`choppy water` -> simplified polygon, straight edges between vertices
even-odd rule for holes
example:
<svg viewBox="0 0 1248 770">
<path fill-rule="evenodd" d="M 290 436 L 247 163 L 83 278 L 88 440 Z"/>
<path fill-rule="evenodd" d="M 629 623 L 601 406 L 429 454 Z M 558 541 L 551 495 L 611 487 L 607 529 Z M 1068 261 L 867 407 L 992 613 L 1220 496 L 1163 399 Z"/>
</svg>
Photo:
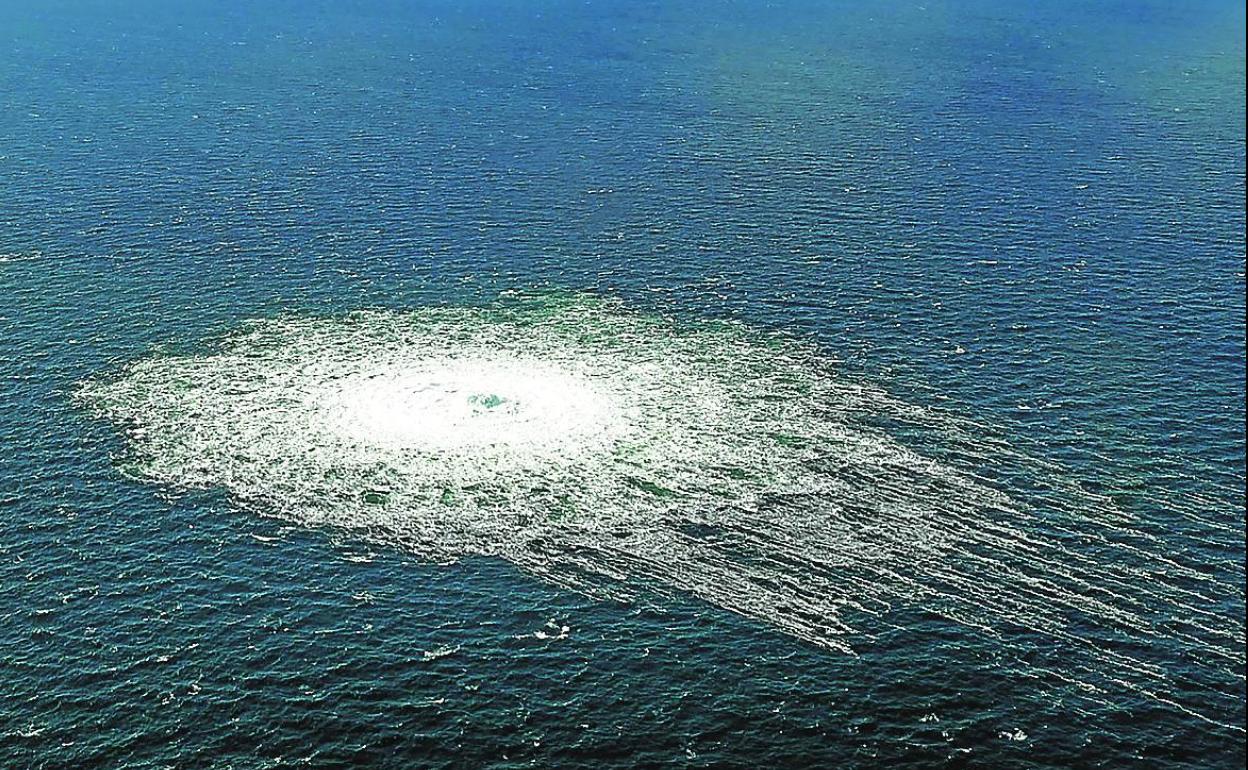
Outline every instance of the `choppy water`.
<svg viewBox="0 0 1248 770">
<path fill-rule="evenodd" d="M 0 761 L 15 767 L 586 766 L 1239 766 L 1244 738 L 1244 15 L 1231 4 L 1011 7 L 989 3 L 841 5 L 471 4 L 280 4 L 260 10 L 196 4 L 62 3 L 0 6 L 0 524 Z"/>
</svg>

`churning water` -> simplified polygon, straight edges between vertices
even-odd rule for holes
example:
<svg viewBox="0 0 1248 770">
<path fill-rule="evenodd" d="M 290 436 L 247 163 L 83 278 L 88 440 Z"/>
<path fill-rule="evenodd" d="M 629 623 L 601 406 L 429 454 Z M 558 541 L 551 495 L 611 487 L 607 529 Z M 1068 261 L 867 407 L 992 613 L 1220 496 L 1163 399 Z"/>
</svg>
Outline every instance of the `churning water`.
<svg viewBox="0 0 1248 770">
<path fill-rule="evenodd" d="M 1142 644 L 1156 638 L 1179 644 L 1234 676 L 1244 632 L 1211 613 L 1204 576 L 1168 560 L 1109 499 L 1089 494 L 1043 467 L 1038 482 L 1053 491 L 1041 508 L 1022 503 L 983 478 L 979 471 L 1020 455 L 1007 444 L 987 440 L 972 422 L 897 401 L 878 388 L 843 378 L 810 347 L 730 322 L 680 322 L 627 311 L 617 303 L 576 295 L 520 298 L 492 307 L 357 312 L 343 317 L 285 317 L 251 323 L 202 354 L 149 356 L 126 367 L 119 377 L 87 383 L 79 397 L 125 429 L 131 443 L 131 472 L 176 487 L 221 487 L 257 511 L 309 525 L 333 525 L 402 546 L 437 562 L 473 555 L 497 556 L 565 587 L 624 598 L 643 584 L 681 591 L 822 646 L 852 652 L 853 634 L 846 612 L 886 615 L 894 601 L 930 601 L 940 614 L 989 634 L 1009 624 L 1043 634 L 1071 655 L 1061 666 L 1037 673 L 1071 679 L 1094 693 L 1125 688 L 1168 702 L 1173 685 L 1168 668 L 1101 647 L 1101 635 L 1118 632 Z M 956 463 L 923 454 L 895 436 L 901 429 L 929 434 Z M 1096 540 L 1105 546 L 1095 558 L 1068 543 Z"/>
</svg>

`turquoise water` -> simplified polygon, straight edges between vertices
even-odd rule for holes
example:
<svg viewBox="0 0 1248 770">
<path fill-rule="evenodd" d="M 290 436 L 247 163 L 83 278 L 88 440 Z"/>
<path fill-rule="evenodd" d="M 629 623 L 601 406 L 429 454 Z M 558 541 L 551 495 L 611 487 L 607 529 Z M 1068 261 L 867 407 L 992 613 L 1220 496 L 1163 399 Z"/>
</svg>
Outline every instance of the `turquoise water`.
<svg viewBox="0 0 1248 770">
<path fill-rule="evenodd" d="M 1244 755 L 1244 9 L 1231 3 L 878 3 L 365 3 L 0 2 L 0 765 L 7 767 L 464 767 L 1241 766 Z M 489 499 L 465 514 L 463 487 L 483 482 L 470 450 L 495 451 Z M 408 456 L 410 415 L 450 415 L 443 432 L 419 434 L 428 464 Z M 342 452 L 318 461 L 314 442 L 279 413 L 325 432 Z M 491 422 L 448 396 L 481 384 Z M 251 329 L 260 336 L 236 349 L 248 366 L 227 366 L 222 345 Z M 97 381 L 118 386 L 111 411 L 81 394 Z M 375 461 L 368 485 L 330 483 Z M 605 532 L 635 546 L 605 560 Z M 325 387 L 371 374 L 366 392 Z M 660 365 L 663 377 L 613 367 Z M 374 355 L 356 362 L 352 338 Z"/>
</svg>

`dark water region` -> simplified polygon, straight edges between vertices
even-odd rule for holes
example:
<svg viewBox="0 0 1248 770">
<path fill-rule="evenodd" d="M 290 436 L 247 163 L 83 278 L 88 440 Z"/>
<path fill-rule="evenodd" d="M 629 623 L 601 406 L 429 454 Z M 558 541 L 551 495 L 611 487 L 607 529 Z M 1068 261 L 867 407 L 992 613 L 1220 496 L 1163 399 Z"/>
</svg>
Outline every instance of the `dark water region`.
<svg viewBox="0 0 1248 770">
<path fill-rule="evenodd" d="M 0 2 L 0 766 L 7 767 L 706 767 L 1241 767 L 1244 760 L 1244 7 L 1230 2 L 1047 3 L 937 2 L 826 3 L 364 2 Z M 981 627 L 955 621 L 943 578 L 985 554 L 950 554 L 950 573 L 915 566 L 916 594 L 880 615 L 847 611 L 854 655 L 822 649 L 751 618 L 654 585 L 629 601 L 586 598 L 491 557 L 436 564 L 347 528 L 301 526 L 256 514 L 219 489 L 183 492 L 126 475 L 124 437 L 73 400 L 80 383 L 146 356 L 193 354 L 249 319 L 341 315 L 360 308 L 410 309 L 495 302 L 505 292 L 581 291 L 686 325 L 721 318 L 799 337 L 846 374 L 963 424 L 1002 454 L 972 459 L 925 431 L 883 426 L 913 450 L 979 477 L 1034 511 L 1035 538 L 1052 546 L 1030 575 L 1115 576 L 1083 589 L 1140 622 L 1132 628 L 1070 609 L 1064 642 L 1008 617 Z M 1092 690 L 1063 666 L 1091 649 L 1110 658 Z M 993 582 L 974 594 L 1006 608 L 1034 586 Z"/>
</svg>

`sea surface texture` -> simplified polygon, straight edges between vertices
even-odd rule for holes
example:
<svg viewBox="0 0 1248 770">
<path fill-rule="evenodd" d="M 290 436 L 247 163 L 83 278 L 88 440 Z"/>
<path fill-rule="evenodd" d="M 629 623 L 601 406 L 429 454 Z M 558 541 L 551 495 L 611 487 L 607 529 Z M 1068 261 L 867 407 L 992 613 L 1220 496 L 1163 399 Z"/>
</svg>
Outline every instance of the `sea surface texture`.
<svg viewBox="0 0 1248 770">
<path fill-rule="evenodd" d="M 669 2 L 0 0 L 0 768 L 1065 768 L 1242 768 L 1245 750 L 1245 15 L 1239 2 Z"/>
</svg>

